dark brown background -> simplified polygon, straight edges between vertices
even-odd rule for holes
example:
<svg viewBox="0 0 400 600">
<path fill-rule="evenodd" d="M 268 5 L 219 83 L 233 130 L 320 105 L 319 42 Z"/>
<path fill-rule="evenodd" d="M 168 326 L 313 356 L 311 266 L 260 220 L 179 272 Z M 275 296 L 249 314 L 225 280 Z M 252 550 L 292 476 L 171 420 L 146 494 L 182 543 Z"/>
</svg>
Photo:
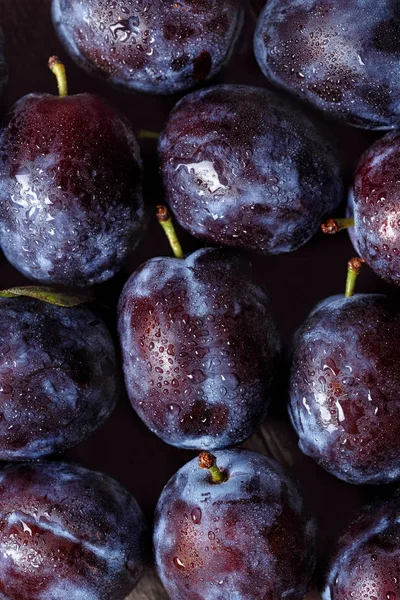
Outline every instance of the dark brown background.
<svg viewBox="0 0 400 600">
<path fill-rule="evenodd" d="M 6 102 L 9 109 L 21 96 L 31 92 L 56 92 L 56 81 L 46 66 L 49 55 L 58 54 L 67 66 L 70 93 L 93 92 L 103 95 L 125 112 L 136 129 L 161 130 L 171 108 L 179 97 L 156 97 L 130 94 L 114 90 L 94 80 L 80 70 L 68 59 L 57 38 L 50 19 L 50 0 L 0 0 L 0 21 L 5 34 L 9 68 L 9 84 Z M 114 477 L 133 493 L 150 519 L 159 494 L 170 476 L 191 457 L 190 453 L 167 446 L 148 431 L 130 407 L 125 395 L 121 394 L 118 408 L 105 426 L 87 441 L 68 453 L 67 457 L 95 469 L 102 470 Z M 325 237 L 320 233 L 303 248 L 293 254 L 253 259 L 258 281 L 268 287 L 283 342 L 287 346 L 293 333 L 316 303 L 326 296 L 343 292 L 347 260 L 355 253 L 345 232 L 335 237 Z M 331 477 L 298 451 L 296 439 L 285 414 L 286 391 L 283 382 L 265 426 L 247 443 L 249 447 L 268 453 L 288 465 L 303 486 L 305 494 L 317 516 L 320 534 L 320 565 L 324 564 L 332 543 L 359 505 L 377 493 L 377 489 L 352 486 Z M 141 243 L 120 274 L 110 282 L 95 289 L 96 296 L 106 305 L 106 318 L 115 332 L 115 305 L 122 286 L 131 272 L 145 260 L 156 255 L 170 254 L 169 248 L 153 215 L 152 207 L 163 200 L 157 174 L 156 143 L 150 139 L 141 142 L 146 174 L 146 201 L 149 207 L 150 223 Z M 218 81 L 266 86 L 266 82 L 258 68 L 252 53 L 252 39 L 256 18 L 262 4 L 262 0 L 253 0 L 241 46 Z M 375 139 L 376 135 L 328 123 L 324 125 L 339 144 L 347 180 L 350 181 L 354 167 L 363 150 Z M 150 569 L 129 600 L 160 600 L 166 597 Z M 0 288 L 26 284 L 26 280 L 0 256 Z M 358 291 L 378 291 L 386 288 L 366 267 L 359 280 Z M 201 244 L 180 230 L 181 242 L 187 252 L 197 248 Z"/>
</svg>

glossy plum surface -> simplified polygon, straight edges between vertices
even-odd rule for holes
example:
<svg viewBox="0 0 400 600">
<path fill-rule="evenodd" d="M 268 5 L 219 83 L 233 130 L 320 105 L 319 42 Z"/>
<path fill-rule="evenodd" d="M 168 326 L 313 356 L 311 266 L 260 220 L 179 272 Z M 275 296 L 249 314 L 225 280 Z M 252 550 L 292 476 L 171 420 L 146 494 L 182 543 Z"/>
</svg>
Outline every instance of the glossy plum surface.
<svg viewBox="0 0 400 600">
<path fill-rule="evenodd" d="M 400 16 L 397 0 L 275 0 L 268 0 L 260 16 L 254 38 L 255 54 L 259 65 L 265 76 L 274 84 L 292 93 L 330 115 L 356 126 L 371 129 L 389 129 L 397 126 L 400 115 Z"/>
<path fill-rule="evenodd" d="M 118 375 L 114 345 L 106 326 L 88 307 L 63 308 L 31 298 L 19 297 L 10 299 L 0 298 L 0 460 L 34 459 L 44 455 L 62 451 L 82 440 L 103 423 L 113 410 L 118 389 Z"/>
<path fill-rule="evenodd" d="M 288 600 L 301 600 L 306 594 L 315 564 L 315 525 L 305 506 L 297 486 L 280 464 L 257 453 L 242 450 L 216 451 L 217 464 L 228 476 L 227 482 L 212 484 L 209 473 L 199 468 L 197 459 L 190 461 L 177 472 L 164 488 L 157 505 L 153 540 L 157 570 L 168 593 L 175 600 L 254 600 L 284 598 Z"/>
<path fill-rule="evenodd" d="M 142 513 L 135 499 L 114 480 L 105 475 L 68 463 L 24 463 L 3 468 L 0 472 L 0 600 L 124 600 L 141 577 L 146 556 L 146 529 Z"/>
<path fill-rule="evenodd" d="M 299 438 L 299 448 L 329 472 L 346 481 L 357 484 L 374 483 L 388 483 L 400 478 L 400 401 L 399 397 L 400 379 L 400 351 L 399 347 L 400 323 L 399 306 L 383 295 L 371 294 L 360 294 L 347 299 L 335 297 L 327 300 L 314 310 L 304 324 L 297 336 L 292 362 L 290 388 L 290 416 Z"/>
<path fill-rule="evenodd" d="M 356 171 L 354 187 L 354 196 L 352 200 L 355 224 L 351 239 L 356 241 L 355 247 L 371 268 L 381 277 L 391 283 L 400 285 L 400 205 L 399 201 L 400 193 L 400 134 L 394 132 L 388 134 L 373 144 L 363 156 Z"/>
<path fill-rule="evenodd" d="M 239 85 L 222 85 L 192 93 L 180 101 L 172 112 L 159 143 L 159 153 L 165 196 L 179 223 L 193 235 L 210 243 L 239 247 L 266 254 L 275 254 L 293 251 L 307 242 L 317 231 L 324 215 L 334 210 L 342 198 L 341 174 L 336 154 L 306 115 L 287 101 L 265 89 Z"/>
<path fill-rule="evenodd" d="M 397 600 L 400 596 L 400 530 L 399 526 L 400 512 L 400 503 L 398 490 L 392 499 L 380 502 L 365 509 L 351 525 L 339 541 L 336 553 L 326 576 L 322 594 L 323 600 L 390 600 Z"/>
<path fill-rule="evenodd" d="M 166 94 L 185 90 L 214 76 L 230 58 L 242 26 L 245 3 L 241 0 L 191 0 L 187 2 L 171 0 L 153 0 L 147 3 L 140 0 L 117 0 L 111 3 L 107 0 L 53 0 L 52 7 L 54 25 L 66 49 L 79 66 L 112 84 L 137 91 Z"/>
<path fill-rule="evenodd" d="M 279 342 L 267 295 L 259 286 L 255 285 L 243 270 L 244 265 L 231 252 L 217 249 L 201 249 L 185 259 L 155 258 L 148 261 L 133 274 L 126 284 L 119 301 L 119 330 L 126 386 L 131 403 L 146 425 L 164 441 L 179 447 L 208 449 L 232 446 L 239 443 L 251 435 L 264 418 L 271 399 L 271 390 L 276 368 Z"/>
<path fill-rule="evenodd" d="M 94 95 L 84 94 L 61 98 L 45 94 L 31 94 L 22 98 L 14 107 L 0 136 L 0 245 L 8 260 L 27 277 L 45 283 L 85 286 L 107 280 L 119 270 L 122 262 L 136 244 L 144 224 L 144 213 L 142 195 L 142 167 L 138 146 L 132 130 L 123 117 L 104 100 Z"/>
</svg>

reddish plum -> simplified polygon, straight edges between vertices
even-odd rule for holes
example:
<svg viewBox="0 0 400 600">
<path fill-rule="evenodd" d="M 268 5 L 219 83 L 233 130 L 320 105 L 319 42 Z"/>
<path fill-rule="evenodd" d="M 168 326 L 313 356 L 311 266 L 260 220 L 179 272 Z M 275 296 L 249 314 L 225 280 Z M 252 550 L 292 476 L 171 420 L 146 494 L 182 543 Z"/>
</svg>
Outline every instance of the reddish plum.
<svg viewBox="0 0 400 600">
<path fill-rule="evenodd" d="M 400 206 L 399 202 L 400 186 L 400 136 L 397 132 L 388 134 L 376 142 L 372 146 L 364 155 L 359 163 L 355 177 L 354 195 L 351 199 L 350 211 L 354 213 L 354 228 L 352 236 L 356 249 L 374 271 L 381 277 L 391 283 L 400 285 Z"/>
<path fill-rule="evenodd" d="M 357 484 L 374 483 L 387 483 L 400 478 L 400 352 L 399 348 L 400 324 L 399 305 L 382 295 L 370 294 L 362 294 L 349 298 L 334 297 L 326 300 L 312 312 L 297 335 L 291 370 L 290 393 L 290 413 L 292 422 L 299 436 L 299 445 L 302 451 L 331 473 L 348 482 Z"/>
<path fill-rule="evenodd" d="M 193 235 L 214 244 L 240 247 L 267 254 L 276 254 L 295 250 L 307 242 L 318 230 L 323 215 L 329 213 L 340 203 L 342 196 L 341 174 L 336 154 L 309 118 L 296 107 L 266 89 L 237 85 L 222 85 L 189 94 L 177 104 L 160 139 L 159 154 L 166 199 L 180 224 Z"/>
<path fill-rule="evenodd" d="M 365 509 L 351 525 L 341 539 L 325 579 L 322 595 L 323 600 L 395 600 L 400 597 L 400 582 L 399 578 L 400 564 L 400 500 L 398 491 L 390 500 L 382 501 Z"/>
<path fill-rule="evenodd" d="M 115 481 L 107 476 L 72 464 L 42 462 L 9 466 L 0 470 L 0 599 L 5 600 L 123 600 L 130 592 L 141 577 L 146 556 L 146 529 L 142 513 L 134 498 Z"/>
<path fill-rule="evenodd" d="M 216 452 L 217 462 L 226 479 L 215 484 L 210 474 L 199 468 L 196 458 L 180 469 L 164 488 L 157 505 L 153 540 L 157 570 L 168 593 L 173 600 L 247 600 L 273 599 L 301 600 L 307 592 L 315 563 L 315 525 L 304 503 L 298 488 L 288 473 L 278 463 L 259 454 L 243 450 L 231 450 Z"/>
<path fill-rule="evenodd" d="M 107 280 L 119 270 L 124 259 L 135 246 L 144 224 L 144 214 L 142 196 L 142 166 L 137 143 L 132 129 L 123 116 L 100 97 L 88 94 L 60 97 L 44 94 L 29 94 L 21 99 L 13 108 L 0 135 L 0 245 L 8 260 L 27 277 L 45 283 L 56 283 L 74 286 L 87 286 Z"/>
<path fill-rule="evenodd" d="M 267 296 L 261 288 L 251 282 L 238 258 L 228 251 L 216 249 L 201 249 L 185 259 L 167 258 L 154 258 L 145 263 L 128 280 L 119 301 L 119 331 L 126 385 L 132 405 L 149 428 L 167 443 L 186 448 L 219 448 L 235 445 L 249 437 L 264 418 L 270 401 L 279 343 Z"/>
<path fill-rule="evenodd" d="M 19 297 L 15 298 L 0 298 L 0 460 L 12 460 L 33 459 L 47 454 L 63 451 L 86 437 L 104 422 L 114 408 L 118 386 L 118 375 L 114 345 L 106 326 L 88 307 L 80 306 L 66 308 L 53 305 L 33 298 Z"/>
<path fill-rule="evenodd" d="M 182 91 L 214 76 L 229 60 L 243 24 L 244 4 L 242 0 L 193 0 L 187 1 L 165 0 L 154 0 L 150 2 L 118 0 L 111 3 L 107 0 L 52 0 L 53 21 L 60 38 L 66 49 L 77 64 L 92 74 L 118 86 L 134 90 L 164 94 Z"/>
<path fill-rule="evenodd" d="M 400 14 L 397 0 L 272 0 L 268 0 L 260 16 L 254 39 L 255 54 L 261 69 L 270 82 L 292 93 L 333 117 L 338 118 L 352 125 L 373 129 L 388 129 L 397 127 L 400 116 Z"/>
</svg>

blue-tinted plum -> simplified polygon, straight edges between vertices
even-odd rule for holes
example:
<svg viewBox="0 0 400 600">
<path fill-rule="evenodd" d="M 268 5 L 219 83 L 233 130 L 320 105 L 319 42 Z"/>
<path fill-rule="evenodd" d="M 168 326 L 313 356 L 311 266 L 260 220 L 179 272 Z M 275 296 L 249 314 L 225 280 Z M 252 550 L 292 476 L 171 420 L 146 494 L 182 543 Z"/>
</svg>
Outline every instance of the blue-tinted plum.
<svg viewBox="0 0 400 600">
<path fill-rule="evenodd" d="M 32 459 L 55 452 L 60 452 L 82 440 L 104 422 L 114 407 L 118 385 L 115 351 L 112 339 L 103 322 L 90 310 L 84 306 L 69 308 L 58 307 L 32 298 L 20 297 L 8 299 L 0 298 L 0 460 Z"/>
<path fill-rule="evenodd" d="M 66 49 L 80 67 L 112 84 L 133 90 L 164 94 L 182 91 L 214 76 L 230 58 L 242 26 L 244 9 L 243 0 L 191 0 L 187 2 L 172 0 L 154 0 L 150 2 L 119 0 L 111 3 L 107 0 L 52 0 L 53 21 L 60 38 Z"/>
<path fill-rule="evenodd" d="M 255 55 L 261 69 L 270 82 L 292 93 L 333 117 L 340 119 L 351 125 L 371 129 L 389 129 L 397 126 L 400 118 L 400 16 L 397 0 L 275 0 L 268 0 L 260 16 L 254 38 Z"/>
<path fill-rule="evenodd" d="M 293 354 L 290 385 L 290 413 L 292 422 L 299 436 L 299 445 L 302 451 L 331 473 L 348 482 L 357 484 L 374 483 L 388 483 L 400 478 L 400 351 L 399 347 L 400 325 L 399 306 L 382 295 L 362 294 L 349 298 L 334 297 L 325 301 L 313 311 L 298 333 Z"/>
<path fill-rule="evenodd" d="M 278 337 L 266 293 L 244 273 L 239 259 L 225 251 L 217 249 L 201 249 L 185 259 L 167 258 L 155 258 L 148 261 L 130 277 L 122 293 L 119 303 L 119 331 L 127 391 L 133 407 L 151 430 L 167 443 L 186 448 L 219 448 L 235 445 L 249 437 L 264 418 L 270 401 L 279 344 Z"/>
<path fill-rule="evenodd" d="M 315 529 L 314 522 L 305 506 L 298 488 L 287 472 L 276 462 L 256 453 L 242 450 L 216 451 L 217 466 L 223 470 L 228 479 L 221 483 L 213 483 L 209 473 L 199 468 L 196 458 L 180 469 L 164 488 L 157 505 L 153 540 L 157 570 L 172 600 L 249 600 L 274 599 L 301 600 L 307 592 L 315 562 Z"/>
<path fill-rule="evenodd" d="M 313 123 L 296 107 L 266 89 L 236 85 L 221 85 L 189 94 L 177 104 L 160 139 L 159 152 L 166 199 L 180 224 L 194 236 L 215 244 L 240 247 L 267 254 L 276 254 L 295 250 L 307 242 L 318 230 L 323 215 L 331 212 L 342 198 L 341 174 L 336 155 L 328 142 L 322 137 Z"/>
<path fill-rule="evenodd" d="M 398 491 L 390 500 L 382 501 L 365 509 L 351 525 L 339 541 L 338 546 L 325 578 L 322 594 L 323 600 L 388 600 L 397 600 L 400 596 L 400 581 L 399 577 L 400 567 L 400 504 Z"/>
<path fill-rule="evenodd" d="M 388 134 L 373 144 L 369 150 L 363 156 L 358 166 L 355 177 L 354 190 L 350 209 L 353 213 L 355 224 L 351 237 L 356 249 L 374 271 L 381 277 L 391 283 L 400 285 L 400 207 L 399 203 L 400 185 L 400 134 L 392 132 Z"/>
<path fill-rule="evenodd" d="M 124 600 L 141 577 L 146 557 L 146 528 L 141 510 L 133 497 L 115 481 L 107 476 L 69 463 L 46 463 L 42 462 L 9 466 L 0 470 L 0 596 L 1 600 Z"/>
<path fill-rule="evenodd" d="M 103 99 L 94 95 L 82 94 L 63 98 L 45 94 L 28 94 L 14 106 L 0 135 L 0 245 L 8 260 L 27 277 L 45 283 L 55 283 L 76 286 L 86 286 L 107 280 L 119 270 L 124 259 L 136 244 L 144 223 L 142 192 L 142 166 L 137 143 L 131 128 L 122 116 Z"/>
</svg>

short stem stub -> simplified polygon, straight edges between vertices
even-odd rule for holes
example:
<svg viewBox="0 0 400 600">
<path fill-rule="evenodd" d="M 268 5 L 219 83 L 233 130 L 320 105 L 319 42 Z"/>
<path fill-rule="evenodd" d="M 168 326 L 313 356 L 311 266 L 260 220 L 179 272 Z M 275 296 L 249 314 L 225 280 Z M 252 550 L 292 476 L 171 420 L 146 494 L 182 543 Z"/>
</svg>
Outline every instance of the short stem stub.
<svg viewBox="0 0 400 600">
<path fill-rule="evenodd" d="M 68 95 L 68 90 L 66 73 L 64 65 L 57 56 L 51 56 L 48 62 L 48 66 L 53 73 L 57 79 L 58 91 L 60 97 L 64 97 Z"/>
<path fill-rule="evenodd" d="M 345 297 L 350 298 L 354 293 L 355 285 L 356 281 L 361 269 L 365 262 L 365 260 L 359 257 L 354 257 L 348 261 L 348 266 L 346 284 Z"/>
<path fill-rule="evenodd" d="M 158 205 L 156 208 L 156 214 L 157 218 L 167 237 L 175 257 L 180 259 L 184 259 L 184 254 L 175 230 L 172 219 L 171 215 L 167 207 L 163 205 Z"/>
<path fill-rule="evenodd" d="M 218 484 L 222 483 L 226 481 L 227 477 L 225 473 L 219 469 L 216 463 L 216 457 L 207 451 L 204 451 L 199 454 L 198 459 L 198 464 L 200 468 L 209 470 L 212 480 L 213 484 Z"/>
<path fill-rule="evenodd" d="M 345 229 L 349 228 L 354 227 L 354 218 L 341 218 L 337 219 L 331 218 L 321 225 L 321 229 L 324 234 L 335 234 Z"/>
</svg>

